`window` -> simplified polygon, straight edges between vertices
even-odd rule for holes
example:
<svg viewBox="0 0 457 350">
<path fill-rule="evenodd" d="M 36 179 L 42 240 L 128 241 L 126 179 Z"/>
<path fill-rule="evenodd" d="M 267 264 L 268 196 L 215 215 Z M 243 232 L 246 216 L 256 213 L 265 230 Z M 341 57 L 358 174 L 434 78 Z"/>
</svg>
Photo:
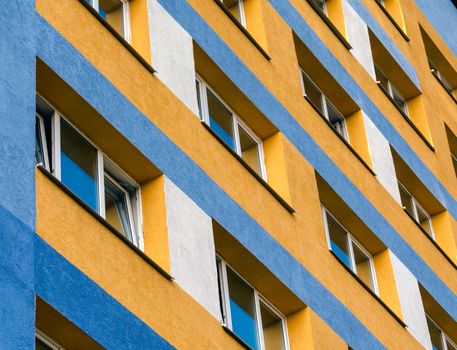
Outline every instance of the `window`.
<svg viewBox="0 0 457 350">
<path fill-rule="evenodd" d="M 85 0 L 94 7 L 97 12 L 125 39 L 129 42 L 131 41 L 130 26 L 129 4 L 127 0 Z"/>
<path fill-rule="evenodd" d="M 230 267 L 221 258 L 217 257 L 217 265 L 220 297 L 224 324 L 254 350 L 284 350 L 289 349 L 285 318 L 271 305 L 253 288 L 245 281 Z"/>
<path fill-rule="evenodd" d="M 64 348 L 59 345 L 41 331 L 37 330 L 36 334 L 35 335 L 35 349 L 38 350 L 64 350 Z"/>
<path fill-rule="evenodd" d="M 238 21 L 243 27 L 246 27 L 246 22 L 244 10 L 244 5 L 243 0 L 219 0 L 230 12 Z"/>
<path fill-rule="evenodd" d="M 378 290 L 373 258 L 369 252 L 333 217 L 327 209 L 323 208 L 324 219 L 324 223 L 326 231 L 329 248 L 339 259 L 340 261 L 350 269 L 377 295 L 379 294 Z"/>
<path fill-rule="evenodd" d="M 90 141 L 59 113 L 51 108 L 42 98 L 37 97 L 36 138 L 36 162 L 46 168 L 81 200 L 105 219 L 112 226 L 129 240 L 138 246 L 140 242 L 140 229 L 139 186 L 120 169 Z"/>
<path fill-rule="evenodd" d="M 392 100 L 399 109 L 409 118 L 409 114 L 407 102 L 403 96 L 392 83 L 384 74 L 379 67 L 375 65 L 375 72 L 378 85 L 379 85 Z"/>
<path fill-rule="evenodd" d="M 301 71 L 302 81 L 304 93 L 305 97 L 332 126 L 344 139 L 348 141 L 348 137 L 345 120 L 342 115 L 316 85 L 302 69 Z"/>
<path fill-rule="evenodd" d="M 326 0 L 311 0 L 324 14 L 328 16 L 327 8 L 326 4 Z"/>
<path fill-rule="evenodd" d="M 432 225 L 431 216 L 427 212 L 410 193 L 405 186 L 398 182 L 401 201 L 403 207 L 410 215 L 424 230 L 430 237 L 435 238 Z"/>
<path fill-rule="evenodd" d="M 266 172 L 264 162 L 264 157 L 262 143 L 261 139 L 235 114 L 209 86 L 200 79 L 196 79 L 197 94 L 200 117 L 228 147 L 232 149 L 237 154 L 259 175 L 266 181 Z"/>
<path fill-rule="evenodd" d="M 452 97 L 456 98 L 453 87 L 452 86 L 446 79 L 431 60 L 432 59 L 428 58 L 428 63 L 431 71 L 445 89 Z"/>
<path fill-rule="evenodd" d="M 428 327 L 432 345 L 433 350 L 457 350 L 457 345 L 451 341 L 451 340 L 438 326 L 430 317 L 431 316 L 426 315 Z"/>
</svg>

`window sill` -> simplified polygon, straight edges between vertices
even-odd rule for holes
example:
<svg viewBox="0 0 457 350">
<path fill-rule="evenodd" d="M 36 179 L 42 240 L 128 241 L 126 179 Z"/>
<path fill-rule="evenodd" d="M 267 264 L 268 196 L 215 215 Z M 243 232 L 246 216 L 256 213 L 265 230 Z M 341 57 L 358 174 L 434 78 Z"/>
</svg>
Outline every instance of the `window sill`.
<svg viewBox="0 0 457 350">
<path fill-rule="evenodd" d="M 403 208 L 404 211 L 407 215 L 419 229 L 429 240 L 438 250 L 449 263 L 456 269 L 457 269 L 457 265 L 447 254 L 433 238 L 424 229 L 414 218 L 406 209 L 404 206 Z"/>
<path fill-rule="evenodd" d="M 331 124 L 327 119 L 321 112 L 307 96 L 303 96 L 313 108 L 324 121 L 336 135 L 348 148 L 354 155 L 374 177 L 376 174 L 374 171 L 365 161 L 351 145 Z"/>
<path fill-rule="evenodd" d="M 224 324 L 222 324 L 222 327 L 226 333 L 227 333 L 233 338 L 242 346 L 247 350 L 253 350 L 251 346 L 250 346 L 236 334 L 229 328 Z"/>
<path fill-rule="evenodd" d="M 103 26 L 114 36 L 147 70 L 153 74 L 156 72 L 152 66 L 133 48 L 131 44 L 124 39 L 98 12 L 85 0 L 78 0 Z"/>
<path fill-rule="evenodd" d="M 271 61 L 271 57 L 268 54 L 246 29 L 238 20 L 226 7 L 222 2 L 218 0 L 214 0 L 216 3 L 223 11 L 251 42 L 268 61 Z"/>
<path fill-rule="evenodd" d="M 451 98 L 454 102 L 455 103 L 457 104 L 457 97 L 453 95 L 453 94 L 449 92 L 443 83 L 435 73 L 431 70 L 431 72 L 432 74 L 439 83 L 443 88 L 445 91 Z"/>
<path fill-rule="evenodd" d="M 383 306 L 386 310 L 402 327 L 406 328 L 407 326 L 403 321 L 385 302 L 368 286 L 357 276 L 357 274 L 352 271 L 332 250 L 329 250 L 332 255 L 359 283 Z"/>
<path fill-rule="evenodd" d="M 164 270 L 135 245 L 126 238 L 123 234 L 118 231 L 101 216 L 83 201 L 75 194 L 64 184 L 60 181 L 49 171 L 40 164 L 39 163 L 36 167 L 48 178 L 56 185 L 75 201 L 86 210 L 90 214 L 110 231 L 136 253 L 148 264 L 151 266 L 167 279 L 171 281 L 174 279 L 169 273 Z"/>
<path fill-rule="evenodd" d="M 217 135 L 205 121 L 201 121 L 201 123 L 209 133 L 213 136 L 244 166 L 263 186 L 287 211 L 291 214 L 295 213 L 295 209 L 290 206 L 267 182 L 253 169 L 232 149 Z"/>
<path fill-rule="evenodd" d="M 308 3 L 321 18 L 340 41 L 345 47 L 347 50 L 351 50 L 352 48 L 351 44 L 349 43 L 343 35 L 336 27 L 328 17 L 312 0 L 307 0 Z"/>
<path fill-rule="evenodd" d="M 376 83 L 381 90 L 400 113 L 402 116 L 406 121 L 412 128 L 432 152 L 435 152 L 435 148 L 433 146 L 417 127 L 406 113 L 399 107 L 395 101 L 389 94 L 381 84 L 381 83 L 377 81 Z"/>
<path fill-rule="evenodd" d="M 410 40 L 406 33 L 404 31 L 391 15 L 387 10 L 381 3 L 379 0 L 375 0 L 376 2 L 387 17 L 398 31 L 407 42 L 411 41 Z"/>
</svg>

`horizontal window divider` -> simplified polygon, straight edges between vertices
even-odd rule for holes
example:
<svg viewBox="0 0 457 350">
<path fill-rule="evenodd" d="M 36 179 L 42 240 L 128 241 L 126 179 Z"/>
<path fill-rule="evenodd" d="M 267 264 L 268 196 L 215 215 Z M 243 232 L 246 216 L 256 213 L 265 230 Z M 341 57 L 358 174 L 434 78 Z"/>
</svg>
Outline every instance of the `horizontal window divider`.
<svg viewBox="0 0 457 350">
<path fill-rule="evenodd" d="M 345 269 L 347 271 L 362 285 L 362 287 L 368 291 L 386 310 L 402 327 L 406 328 L 408 327 L 406 323 L 375 293 L 374 292 L 370 287 L 366 285 L 366 283 L 361 280 L 355 272 L 351 270 L 351 268 L 346 265 L 332 250 L 329 250 L 332 255 Z"/>
<path fill-rule="evenodd" d="M 434 147 L 425 136 L 417 127 L 407 114 L 399 107 L 395 101 L 389 94 L 378 80 L 376 83 L 381 90 L 400 113 L 402 116 L 406 121 L 432 152 L 436 152 Z"/>
<path fill-rule="evenodd" d="M 98 13 L 87 0 L 77 0 L 108 30 L 113 35 L 119 40 L 122 45 L 137 59 L 150 73 L 155 74 L 156 70 L 135 50 L 131 44 L 127 41 Z"/>
<path fill-rule="evenodd" d="M 228 327 L 224 324 L 222 324 L 222 327 L 226 333 L 227 333 L 233 338 L 242 346 L 247 350 L 252 350 L 254 349 L 250 346 L 242 339 Z"/>
<path fill-rule="evenodd" d="M 36 167 L 48 178 L 62 190 L 81 206 L 87 211 L 96 219 L 116 236 L 124 243 L 142 258 L 145 262 L 151 266 L 164 277 L 169 281 L 173 281 L 175 278 L 162 268 L 136 246 L 131 242 L 121 233 L 116 229 L 105 219 L 94 210 L 82 200 L 70 189 L 58 179 L 48 170 L 41 164 L 38 164 Z"/>
<path fill-rule="evenodd" d="M 271 57 L 269 55 L 256 40 L 249 32 L 238 20 L 226 7 L 220 0 L 214 0 L 214 1 L 234 23 L 243 33 L 260 52 L 268 61 L 271 61 Z M 82 1 L 84 0 L 79 0 Z"/>
<path fill-rule="evenodd" d="M 376 177 L 377 176 L 375 172 L 358 153 L 346 139 L 338 132 L 328 120 L 322 113 L 306 95 L 304 97 L 318 114 L 336 135 L 348 148 L 354 155 L 371 174 Z"/>
<path fill-rule="evenodd" d="M 205 121 L 201 121 L 201 123 L 209 133 L 216 138 L 218 142 L 222 144 L 222 145 L 226 149 L 249 171 L 276 200 L 291 214 L 296 213 L 295 209 L 282 198 L 263 178 L 247 163 L 243 159 L 240 155 L 239 155 L 231 148 L 226 143 Z"/>
<path fill-rule="evenodd" d="M 328 17 L 312 0 L 307 0 L 307 1 L 310 5 L 326 24 L 329 28 L 335 35 L 337 37 L 347 50 L 351 50 L 353 48 L 351 45 L 343 35 L 336 27 Z"/>
<path fill-rule="evenodd" d="M 438 250 L 451 265 L 455 269 L 457 270 L 457 265 L 451 258 L 431 236 L 424 229 L 415 219 L 407 210 L 404 206 L 403 208 L 404 211 L 407 215 L 419 229 L 429 240 Z"/>
<path fill-rule="evenodd" d="M 436 79 L 446 92 L 457 105 L 457 98 L 450 92 L 448 90 L 439 77 L 431 70 L 431 72 L 435 79 Z"/>
<path fill-rule="evenodd" d="M 382 4 L 380 1 L 381 0 L 375 0 L 376 2 L 389 20 L 391 21 L 394 26 L 405 40 L 408 42 L 410 42 L 410 38 L 408 36 L 396 21 Z"/>
</svg>

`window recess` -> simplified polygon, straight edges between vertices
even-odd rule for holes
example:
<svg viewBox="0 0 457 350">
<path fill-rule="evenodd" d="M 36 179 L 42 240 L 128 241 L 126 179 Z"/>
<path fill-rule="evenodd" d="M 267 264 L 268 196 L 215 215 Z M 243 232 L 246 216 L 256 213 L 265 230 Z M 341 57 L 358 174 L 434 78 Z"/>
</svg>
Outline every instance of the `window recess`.
<svg viewBox="0 0 457 350">
<path fill-rule="evenodd" d="M 197 77 L 196 82 L 197 93 L 199 112 L 201 120 L 206 123 L 217 136 L 223 142 L 247 163 L 262 179 L 266 181 L 266 173 L 262 141 L 235 113 L 201 78 Z"/>
<path fill-rule="evenodd" d="M 90 4 L 111 27 L 117 31 L 127 42 L 131 43 L 131 28 L 130 19 L 129 0 L 83 0 Z"/>
<path fill-rule="evenodd" d="M 66 350 L 61 346 L 59 345 L 53 340 L 48 336 L 41 331 L 37 329 L 35 335 L 35 349 L 38 350 Z"/>
<path fill-rule="evenodd" d="M 255 350 L 289 350 L 289 344 L 285 317 L 277 310 L 238 274 L 221 258 L 216 256 L 221 306 L 225 326 L 251 348 Z"/>
<path fill-rule="evenodd" d="M 373 257 L 335 218 L 324 206 L 323 209 L 323 215 L 329 249 L 336 255 L 341 262 L 352 270 L 366 286 L 368 286 L 378 297 L 379 295 Z"/>
<path fill-rule="evenodd" d="M 48 170 L 73 193 L 88 206 L 102 217 L 114 228 L 138 247 L 142 246 L 140 197 L 139 185 L 135 182 L 109 159 L 106 155 L 62 115 L 47 104 L 41 97 L 37 96 L 36 139 L 36 162 Z"/>
<path fill-rule="evenodd" d="M 242 26 L 246 28 L 246 21 L 244 9 L 244 1 L 242 0 L 216 0 L 223 4 L 236 19 Z"/>
<path fill-rule="evenodd" d="M 378 66 L 375 65 L 375 71 L 377 83 L 390 98 L 395 105 L 406 118 L 411 119 L 410 116 L 406 99 L 403 96 L 391 81 L 387 77 Z"/>
<path fill-rule="evenodd" d="M 426 315 L 428 328 L 432 344 L 433 350 L 457 350 L 457 346 L 449 337 L 446 333 L 441 330 L 441 329 L 429 315 Z"/>
</svg>

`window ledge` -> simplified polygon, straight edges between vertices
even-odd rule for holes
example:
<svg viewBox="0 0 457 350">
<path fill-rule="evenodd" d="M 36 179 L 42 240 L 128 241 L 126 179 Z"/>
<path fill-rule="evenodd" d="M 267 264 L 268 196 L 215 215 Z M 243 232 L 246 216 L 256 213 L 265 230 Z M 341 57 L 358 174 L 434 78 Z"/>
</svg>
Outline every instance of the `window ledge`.
<svg viewBox="0 0 457 350">
<path fill-rule="evenodd" d="M 232 21 L 243 33 L 260 52 L 268 61 L 271 61 L 271 57 L 268 54 L 262 47 L 247 30 L 238 20 L 226 7 L 222 2 L 218 0 L 214 0 L 216 3 Z"/>
<path fill-rule="evenodd" d="M 250 346 L 242 339 L 229 328 L 224 324 L 222 324 L 222 327 L 226 333 L 227 333 L 233 338 L 242 346 L 247 350 L 253 350 L 251 346 Z"/>
<path fill-rule="evenodd" d="M 131 44 L 124 39 L 98 12 L 85 0 L 78 0 L 103 26 L 114 36 L 147 70 L 153 74 L 156 72 L 152 66 L 133 48 Z"/>
<path fill-rule="evenodd" d="M 94 210 L 83 201 L 64 184 L 59 180 L 49 171 L 45 167 L 40 164 L 39 163 L 36 167 L 48 178 L 55 184 L 88 212 L 103 225 L 122 241 L 130 248 L 136 253 L 147 263 L 151 266 L 167 279 L 171 281 L 175 279 L 163 269 L 156 263 L 152 260 L 142 251 L 135 245 L 131 242 L 121 233 L 117 230 L 107 221 Z"/>
<path fill-rule="evenodd" d="M 439 83 L 443 88 L 445 91 L 451 98 L 454 102 L 455 103 L 457 104 L 457 97 L 453 95 L 453 94 L 449 92 L 443 83 L 435 73 L 431 70 L 431 72 L 432 74 Z"/>
<path fill-rule="evenodd" d="M 383 306 L 386 310 L 402 327 L 407 328 L 407 326 L 403 321 L 385 302 L 368 286 L 357 276 L 357 274 L 352 271 L 332 250 L 329 250 L 332 255 L 359 283 Z"/>
<path fill-rule="evenodd" d="M 457 269 L 457 265 L 451 258 L 431 236 L 424 229 L 415 219 L 406 209 L 404 206 L 403 208 L 404 211 L 407 215 L 414 223 L 420 230 L 429 240 L 438 250 L 451 265 L 452 266 L 456 269 Z"/>
<path fill-rule="evenodd" d="M 381 90 L 400 113 L 402 116 L 406 121 L 412 128 L 432 152 L 436 152 L 434 147 L 417 127 L 406 113 L 399 107 L 395 101 L 389 94 L 381 84 L 380 82 L 376 81 L 376 83 Z"/>
<path fill-rule="evenodd" d="M 336 27 L 328 17 L 312 0 L 306 0 L 309 4 L 321 18 L 327 25 L 329 28 L 335 35 L 345 47 L 347 50 L 351 50 L 352 48 L 351 44 L 349 43 L 343 35 Z"/>
<path fill-rule="evenodd" d="M 295 213 L 295 209 L 284 200 L 265 180 L 253 169 L 242 158 L 222 140 L 211 128 L 205 121 L 201 121 L 201 123 L 209 133 L 213 136 L 245 167 L 267 190 L 286 210 L 291 214 Z"/>
<path fill-rule="evenodd" d="M 358 153 L 346 139 L 336 130 L 322 113 L 307 96 L 304 96 L 304 97 L 318 114 L 330 128 L 336 135 L 348 148 L 354 155 L 374 177 L 376 174 L 374 171 Z"/>
<path fill-rule="evenodd" d="M 381 3 L 379 0 L 375 0 L 376 2 L 387 17 L 402 36 L 407 42 L 410 42 L 410 40 L 406 33 L 404 31 L 396 21 L 387 10 Z"/>
</svg>

